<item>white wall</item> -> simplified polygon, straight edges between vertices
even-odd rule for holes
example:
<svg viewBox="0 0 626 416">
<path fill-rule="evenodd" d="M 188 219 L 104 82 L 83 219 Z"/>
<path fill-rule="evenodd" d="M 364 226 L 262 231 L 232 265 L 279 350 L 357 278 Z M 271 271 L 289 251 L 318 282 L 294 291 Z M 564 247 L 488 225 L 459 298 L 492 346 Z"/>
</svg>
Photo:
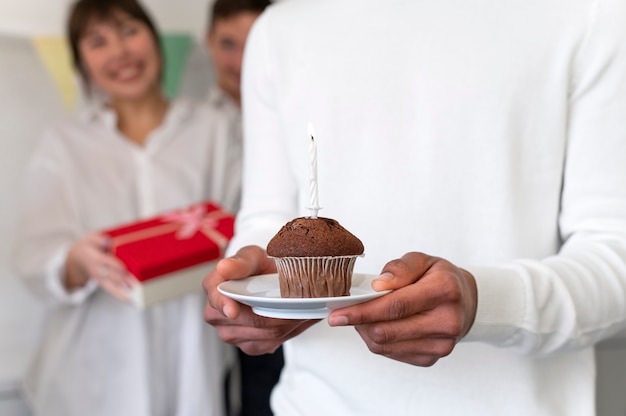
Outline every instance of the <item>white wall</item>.
<svg viewBox="0 0 626 416">
<path fill-rule="evenodd" d="M 63 106 L 53 84 L 38 61 L 27 40 L 15 38 L 0 37 L 0 58 L 3 65 L 0 65 L 0 111 L 3 121 L 0 125 L 0 400 L 0 411 L 6 400 L 15 401 L 18 390 L 17 382 L 20 380 L 34 346 L 41 309 L 13 274 L 10 267 L 10 260 L 18 206 L 19 181 L 24 164 L 30 153 L 42 125 L 63 114 Z"/>
<path fill-rule="evenodd" d="M 6 34 L 22 36 L 45 35 L 54 35 L 63 34 L 67 10 L 73 0 L 0 0 L 0 34 Z M 166 31 L 176 31 L 180 30 L 193 33 L 197 37 L 201 37 L 204 31 L 209 6 L 213 0 L 141 0 L 151 13 L 160 29 Z"/>
</svg>

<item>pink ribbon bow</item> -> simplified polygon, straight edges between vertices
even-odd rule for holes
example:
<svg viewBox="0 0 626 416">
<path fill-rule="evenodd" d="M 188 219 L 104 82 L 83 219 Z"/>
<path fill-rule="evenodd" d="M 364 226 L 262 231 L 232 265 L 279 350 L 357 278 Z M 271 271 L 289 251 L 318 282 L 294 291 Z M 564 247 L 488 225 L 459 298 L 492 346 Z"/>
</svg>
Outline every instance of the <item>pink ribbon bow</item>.
<svg viewBox="0 0 626 416">
<path fill-rule="evenodd" d="M 218 220 L 230 215 L 222 210 L 213 211 L 209 213 L 206 212 L 206 207 L 202 205 L 196 205 L 184 210 L 175 211 L 167 214 L 162 217 L 163 221 L 178 223 L 182 224 L 176 233 L 176 238 L 181 239 L 187 239 L 193 237 L 197 232 L 201 232 L 209 238 L 217 243 L 220 248 L 220 251 L 224 251 L 229 241 L 229 239 L 215 229 L 219 224 Z"/>
</svg>

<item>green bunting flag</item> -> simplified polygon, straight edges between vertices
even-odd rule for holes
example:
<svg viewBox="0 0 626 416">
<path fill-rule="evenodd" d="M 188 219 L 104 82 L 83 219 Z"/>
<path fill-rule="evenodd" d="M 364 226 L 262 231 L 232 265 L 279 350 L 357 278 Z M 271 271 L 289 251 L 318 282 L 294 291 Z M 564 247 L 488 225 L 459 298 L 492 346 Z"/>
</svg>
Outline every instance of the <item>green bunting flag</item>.
<svg viewBox="0 0 626 416">
<path fill-rule="evenodd" d="M 164 62 L 163 83 L 165 95 L 169 98 L 175 97 L 180 87 L 182 79 L 189 55 L 192 49 L 193 39 L 191 35 L 181 33 L 175 34 L 165 34 L 161 36 L 161 42 Z"/>
</svg>

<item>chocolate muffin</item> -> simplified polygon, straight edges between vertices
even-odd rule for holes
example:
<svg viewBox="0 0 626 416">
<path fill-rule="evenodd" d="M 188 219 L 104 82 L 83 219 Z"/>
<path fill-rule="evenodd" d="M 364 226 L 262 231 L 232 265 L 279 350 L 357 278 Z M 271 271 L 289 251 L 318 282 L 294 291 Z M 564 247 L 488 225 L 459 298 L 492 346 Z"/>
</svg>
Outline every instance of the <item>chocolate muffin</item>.
<svg viewBox="0 0 626 416">
<path fill-rule="evenodd" d="M 282 297 L 300 298 L 345 296 L 349 295 L 354 265 L 357 257 L 363 255 L 364 247 L 359 239 L 343 227 L 334 219 L 318 217 L 301 217 L 293 220 L 284 225 L 268 244 L 267 249 L 268 255 L 274 258 L 276 262 Z"/>
</svg>

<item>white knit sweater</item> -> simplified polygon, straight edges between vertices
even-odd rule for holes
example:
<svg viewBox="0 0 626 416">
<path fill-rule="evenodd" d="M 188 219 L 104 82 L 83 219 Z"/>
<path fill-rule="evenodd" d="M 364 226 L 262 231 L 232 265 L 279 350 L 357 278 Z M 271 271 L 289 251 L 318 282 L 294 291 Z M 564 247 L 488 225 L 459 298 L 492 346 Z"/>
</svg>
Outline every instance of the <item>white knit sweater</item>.
<svg viewBox="0 0 626 416">
<path fill-rule="evenodd" d="M 452 353 L 430 368 L 415 367 L 372 354 L 353 328 L 330 328 L 324 321 L 286 344 L 286 369 L 272 399 L 277 416 L 312 415 L 594 415 L 594 344 L 626 327 L 626 2 L 614 0 L 384 0 L 290 0 L 271 7 L 258 21 L 249 38 L 244 74 L 244 124 L 245 148 L 243 205 L 231 251 L 251 242 L 264 246 L 282 224 L 296 215 L 306 215 L 309 202 L 309 160 L 307 122 L 314 122 L 318 147 L 320 215 L 335 218 L 364 241 L 366 256 L 357 261 L 357 272 L 378 273 L 386 262 L 414 250 L 445 258 L 472 271 L 478 283 L 478 313 L 472 330 Z"/>
</svg>

